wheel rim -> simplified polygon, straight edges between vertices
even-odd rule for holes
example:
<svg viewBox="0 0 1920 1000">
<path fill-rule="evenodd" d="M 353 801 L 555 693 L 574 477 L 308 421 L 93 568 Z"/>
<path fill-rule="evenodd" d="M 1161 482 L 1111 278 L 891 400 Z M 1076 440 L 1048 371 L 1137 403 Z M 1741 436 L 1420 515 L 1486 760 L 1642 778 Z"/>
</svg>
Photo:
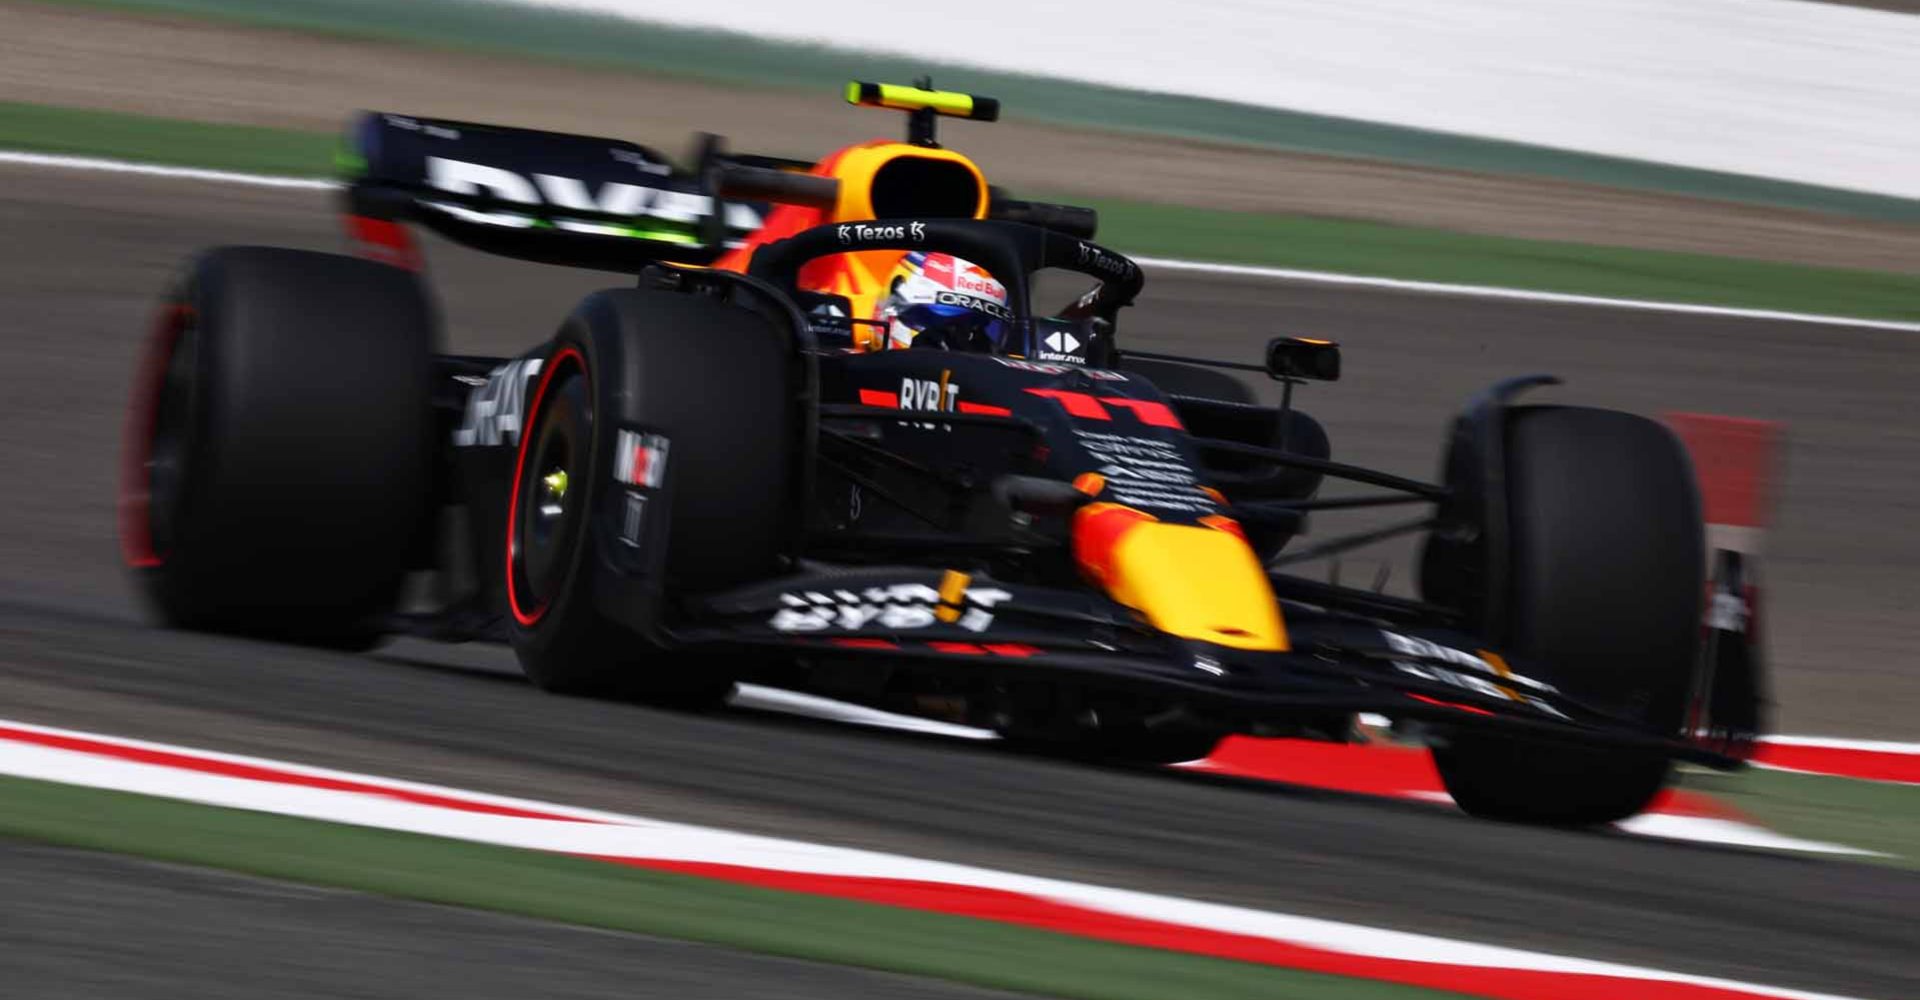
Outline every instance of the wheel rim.
<svg viewBox="0 0 1920 1000">
<path fill-rule="evenodd" d="M 537 605 L 546 604 L 559 589 L 560 577 L 565 571 L 579 521 L 579 491 L 569 488 L 584 477 L 574 463 L 587 450 L 579 437 L 579 412 L 571 398 L 581 384 L 578 378 L 567 378 L 559 387 L 540 426 L 526 478 L 520 524 L 519 554 L 529 602 Z"/>
<path fill-rule="evenodd" d="M 553 356 L 544 370 L 520 445 L 508 518 L 507 585 L 510 609 L 523 627 L 536 625 L 564 589 L 585 530 L 592 435 L 591 388 L 582 356 L 570 346 Z"/>
</svg>

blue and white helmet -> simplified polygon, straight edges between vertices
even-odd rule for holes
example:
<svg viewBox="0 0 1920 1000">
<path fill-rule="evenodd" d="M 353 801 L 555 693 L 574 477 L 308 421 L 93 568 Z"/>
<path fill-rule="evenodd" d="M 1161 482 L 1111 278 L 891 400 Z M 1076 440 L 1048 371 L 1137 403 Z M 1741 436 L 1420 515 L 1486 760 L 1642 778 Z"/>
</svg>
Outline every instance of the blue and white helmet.
<svg viewBox="0 0 1920 1000">
<path fill-rule="evenodd" d="M 1004 349 L 1012 315 L 1005 286 L 986 271 L 965 260 L 943 253 L 912 252 L 906 255 L 890 277 L 890 292 L 878 302 L 873 319 L 888 324 L 883 349 L 922 347 L 997 352 Z"/>
</svg>

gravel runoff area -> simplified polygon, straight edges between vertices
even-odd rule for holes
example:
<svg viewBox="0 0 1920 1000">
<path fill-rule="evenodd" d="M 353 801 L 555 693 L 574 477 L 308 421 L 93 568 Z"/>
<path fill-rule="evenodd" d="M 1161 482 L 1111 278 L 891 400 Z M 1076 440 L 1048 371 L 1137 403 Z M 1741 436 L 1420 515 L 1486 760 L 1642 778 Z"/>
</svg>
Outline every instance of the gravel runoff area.
<svg viewBox="0 0 1920 1000">
<path fill-rule="evenodd" d="M 834 96 L 762 90 L 168 17 L 142 16 L 6 0 L 0 3 L 0 91 L 7 99 L 228 123 L 331 130 L 353 109 L 368 108 L 634 138 L 675 152 L 688 148 L 691 133 L 705 129 L 729 134 L 741 149 L 810 156 L 898 127 L 885 117 L 841 107 Z M 948 123 L 950 143 L 976 157 L 994 180 L 1024 192 L 1147 200 L 1233 210 L 1332 216 L 1518 237 L 1732 255 L 1817 265 L 1907 271 L 1920 261 L 1920 228 L 1534 178 L 1507 177 L 1133 135 L 1009 123 Z"/>
</svg>

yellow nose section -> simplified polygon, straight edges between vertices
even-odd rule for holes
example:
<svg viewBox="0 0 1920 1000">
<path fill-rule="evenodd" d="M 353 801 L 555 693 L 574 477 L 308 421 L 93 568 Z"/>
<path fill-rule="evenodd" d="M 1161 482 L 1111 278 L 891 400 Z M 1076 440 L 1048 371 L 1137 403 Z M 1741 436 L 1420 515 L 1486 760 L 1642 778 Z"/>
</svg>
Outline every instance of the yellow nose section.
<svg viewBox="0 0 1920 1000">
<path fill-rule="evenodd" d="M 1234 648 L 1284 652 L 1290 648 L 1279 608 L 1262 566 L 1233 521 L 1220 517 L 1202 525 L 1166 524 L 1139 510 L 1115 504 L 1097 503 L 1085 506 L 1074 516 L 1073 543 L 1078 564 L 1115 600 L 1142 613 L 1157 628 L 1169 634 Z"/>
</svg>

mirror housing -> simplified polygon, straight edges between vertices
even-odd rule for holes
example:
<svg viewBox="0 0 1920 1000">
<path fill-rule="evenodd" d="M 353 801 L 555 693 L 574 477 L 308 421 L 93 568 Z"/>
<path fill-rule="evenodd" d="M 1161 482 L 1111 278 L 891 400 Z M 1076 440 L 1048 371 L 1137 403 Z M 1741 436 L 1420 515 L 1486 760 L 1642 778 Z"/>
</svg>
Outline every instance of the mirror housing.
<svg viewBox="0 0 1920 1000">
<path fill-rule="evenodd" d="M 1270 377 L 1277 380 L 1297 379 L 1319 381 L 1335 381 L 1339 380 L 1341 364 L 1339 344 L 1329 340 L 1298 337 L 1278 337 L 1268 341 L 1265 366 Z"/>
</svg>

